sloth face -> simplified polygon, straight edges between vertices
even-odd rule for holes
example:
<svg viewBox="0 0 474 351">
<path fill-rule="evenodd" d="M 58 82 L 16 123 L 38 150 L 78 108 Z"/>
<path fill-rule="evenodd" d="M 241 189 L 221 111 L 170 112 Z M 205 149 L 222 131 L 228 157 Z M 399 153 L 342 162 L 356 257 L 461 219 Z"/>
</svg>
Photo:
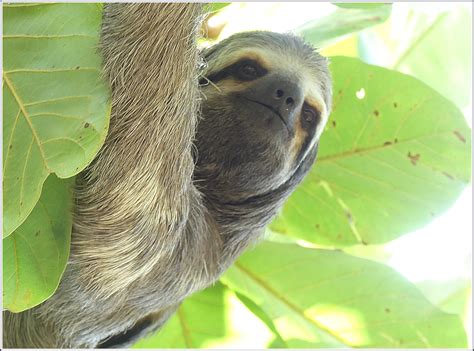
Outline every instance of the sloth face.
<svg viewBox="0 0 474 351">
<path fill-rule="evenodd" d="M 251 32 L 234 35 L 209 49 L 203 53 L 208 65 L 204 70 L 200 82 L 202 96 L 202 110 L 196 140 L 197 152 L 195 180 L 205 182 L 205 189 L 231 201 L 238 201 L 273 191 L 289 181 L 303 164 L 314 162 L 319 139 L 328 118 L 331 95 L 331 83 L 327 67 L 327 61 L 301 40 L 293 36 L 268 32 Z"/>
</svg>

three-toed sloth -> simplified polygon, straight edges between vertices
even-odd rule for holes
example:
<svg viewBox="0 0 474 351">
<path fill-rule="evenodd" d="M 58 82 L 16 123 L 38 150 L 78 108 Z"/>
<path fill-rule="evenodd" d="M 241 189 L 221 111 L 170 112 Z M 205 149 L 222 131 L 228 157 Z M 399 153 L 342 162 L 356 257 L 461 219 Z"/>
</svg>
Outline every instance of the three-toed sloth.
<svg viewBox="0 0 474 351">
<path fill-rule="evenodd" d="M 196 42 L 202 18 L 202 6 L 195 4 L 107 4 L 104 9 L 101 43 L 105 77 L 111 88 L 112 112 L 108 136 L 97 157 L 77 179 L 71 253 L 69 262 L 59 287 L 52 297 L 37 307 L 19 314 L 4 312 L 4 347 L 92 348 L 128 346 L 145 334 L 162 326 L 186 296 L 212 284 L 249 244 L 257 240 L 285 200 L 308 171 L 316 158 L 319 139 L 327 120 L 331 104 L 331 82 L 326 60 L 300 39 L 291 35 L 266 32 L 252 32 L 237 34 L 199 53 Z"/>
</svg>

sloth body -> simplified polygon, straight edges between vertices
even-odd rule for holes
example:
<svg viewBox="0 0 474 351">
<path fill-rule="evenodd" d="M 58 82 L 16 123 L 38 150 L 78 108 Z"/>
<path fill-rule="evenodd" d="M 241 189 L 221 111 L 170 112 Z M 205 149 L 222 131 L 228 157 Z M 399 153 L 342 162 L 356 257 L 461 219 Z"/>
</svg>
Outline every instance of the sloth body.
<svg viewBox="0 0 474 351">
<path fill-rule="evenodd" d="M 266 32 L 252 32 L 235 35 L 204 51 L 205 68 L 198 72 L 199 55 L 195 43 L 202 16 L 200 5 L 180 4 L 111 4 L 105 6 L 101 42 L 105 76 L 111 86 L 112 112 L 107 140 L 95 160 L 78 178 L 70 260 L 58 289 L 52 297 L 37 307 L 18 314 L 4 312 L 4 347 L 91 348 L 129 346 L 138 338 L 161 327 L 187 295 L 211 285 L 247 246 L 259 238 L 263 230 L 315 160 L 319 138 L 328 117 L 331 98 L 331 85 L 326 60 L 296 37 Z"/>
</svg>

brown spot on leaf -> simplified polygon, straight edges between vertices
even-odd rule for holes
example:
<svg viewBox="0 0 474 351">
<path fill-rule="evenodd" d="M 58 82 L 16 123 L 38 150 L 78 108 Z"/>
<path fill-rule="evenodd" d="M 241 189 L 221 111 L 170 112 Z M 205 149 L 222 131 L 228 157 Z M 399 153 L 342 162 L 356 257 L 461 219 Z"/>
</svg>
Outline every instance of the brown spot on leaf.
<svg viewBox="0 0 474 351">
<path fill-rule="evenodd" d="M 367 240 L 362 239 L 361 238 L 361 243 L 366 246 L 370 244 L 366 241 Z"/>
<path fill-rule="evenodd" d="M 84 128 L 88 128 L 90 125 L 87 121 L 84 125 Z"/>
<path fill-rule="evenodd" d="M 35 234 L 35 236 L 38 236 L 40 234 L 40 230 L 38 230 Z"/>
<path fill-rule="evenodd" d="M 342 95 L 342 90 L 339 90 L 338 93 L 340 95 Z"/>
<path fill-rule="evenodd" d="M 384 142 L 383 146 L 387 146 L 392 144 L 393 143 L 389 141 L 385 141 L 387 142 Z"/>
<path fill-rule="evenodd" d="M 80 66 L 76 66 L 75 68 L 76 70 L 80 68 Z"/>
<path fill-rule="evenodd" d="M 452 176 L 452 175 L 448 173 L 443 171 L 442 174 L 446 176 L 448 178 L 452 180 L 456 179 Z"/>
<path fill-rule="evenodd" d="M 320 227 L 319 223 L 318 225 L 317 223 L 315 226 L 316 229 L 319 229 Z"/>
<path fill-rule="evenodd" d="M 376 117 L 378 117 L 380 113 L 379 112 L 378 110 L 374 110 L 373 113 Z"/>
<path fill-rule="evenodd" d="M 420 154 L 418 154 L 412 155 L 411 152 L 408 152 L 408 157 L 409 157 L 412 164 L 415 165 L 416 165 L 420 158 Z"/>
<path fill-rule="evenodd" d="M 398 143 L 398 139 L 396 137 L 394 140 L 394 143 Z"/>
<path fill-rule="evenodd" d="M 397 108 L 398 106 L 397 102 L 394 102 L 393 104 L 394 108 Z"/>
<path fill-rule="evenodd" d="M 390 313 L 392 311 L 387 307 L 383 310 L 387 313 Z"/>
<path fill-rule="evenodd" d="M 335 237 L 338 239 L 342 239 L 342 234 L 339 234 Z"/>
<path fill-rule="evenodd" d="M 333 120 L 332 123 L 333 127 L 336 127 L 336 121 Z"/>
<path fill-rule="evenodd" d="M 12 144 L 10 144 L 9 147 L 9 149 L 12 149 Z"/>
<path fill-rule="evenodd" d="M 453 131 L 454 134 L 461 142 L 465 143 L 466 141 L 465 137 L 458 131 Z"/>
</svg>

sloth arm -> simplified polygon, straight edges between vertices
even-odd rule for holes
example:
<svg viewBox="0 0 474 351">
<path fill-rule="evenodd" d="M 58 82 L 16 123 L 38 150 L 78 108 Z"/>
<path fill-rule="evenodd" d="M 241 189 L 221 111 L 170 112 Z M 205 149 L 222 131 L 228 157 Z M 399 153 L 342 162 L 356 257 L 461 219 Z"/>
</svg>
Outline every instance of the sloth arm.
<svg viewBox="0 0 474 351">
<path fill-rule="evenodd" d="M 201 19 L 201 5 L 181 4 L 111 4 L 105 5 L 100 49 L 103 57 L 104 77 L 110 83 L 112 108 L 109 132 L 103 147 L 94 161 L 78 179 L 76 189 L 76 203 L 71 256 L 71 263 L 81 266 L 79 277 L 89 288 L 106 296 L 125 288 L 134 281 L 150 272 L 160 259 L 171 256 L 182 240 L 190 210 L 197 205 L 199 195 L 192 183 L 193 163 L 191 152 L 197 121 L 198 102 L 197 69 L 198 58 L 196 41 Z"/>
</svg>

